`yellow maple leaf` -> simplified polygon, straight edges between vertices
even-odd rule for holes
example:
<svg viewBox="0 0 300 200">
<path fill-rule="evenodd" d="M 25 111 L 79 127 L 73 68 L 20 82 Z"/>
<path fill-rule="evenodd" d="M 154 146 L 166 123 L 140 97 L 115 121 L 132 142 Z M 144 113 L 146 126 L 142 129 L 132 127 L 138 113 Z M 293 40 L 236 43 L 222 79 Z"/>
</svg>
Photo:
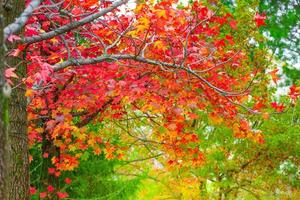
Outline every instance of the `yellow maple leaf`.
<svg viewBox="0 0 300 200">
<path fill-rule="evenodd" d="M 78 139 L 83 140 L 87 139 L 86 138 L 86 135 L 81 133 L 79 134 L 78 135 Z"/>
<path fill-rule="evenodd" d="M 59 42 L 56 38 L 52 38 L 51 40 L 50 38 L 50 42 L 54 44 L 57 44 Z"/>
<path fill-rule="evenodd" d="M 136 29 L 137 27 L 136 32 L 137 33 L 144 32 L 148 27 L 142 24 L 143 25 L 137 25 Z"/>
<path fill-rule="evenodd" d="M 95 144 L 95 140 L 93 139 L 89 139 L 87 142 L 89 146 L 93 146 Z"/>
<path fill-rule="evenodd" d="M 137 5 L 134 11 L 137 13 L 141 11 L 145 5 L 146 4 L 140 4 L 138 5 Z"/>
<path fill-rule="evenodd" d="M 75 156 L 76 158 L 80 158 L 82 155 L 82 153 L 76 153 Z"/>
<path fill-rule="evenodd" d="M 268 120 L 270 118 L 270 114 L 266 112 L 267 113 L 263 113 L 263 115 L 262 115 L 264 120 Z"/>
<path fill-rule="evenodd" d="M 223 118 L 219 117 L 217 114 L 213 113 L 209 115 L 209 117 L 211 120 L 212 124 L 217 125 L 221 124 L 223 122 Z"/>
<path fill-rule="evenodd" d="M 166 11 L 164 10 L 158 10 L 157 9 L 156 14 L 159 18 L 162 18 L 167 19 Z"/>
<path fill-rule="evenodd" d="M 159 49 L 157 50 L 163 50 L 164 52 L 167 48 L 165 44 L 164 46 L 164 43 L 162 41 L 158 40 L 159 41 L 154 42 L 154 44 L 153 44 L 155 48 Z"/>
<path fill-rule="evenodd" d="M 43 133 L 44 129 L 45 128 L 36 128 L 36 130 L 35 128 L 36 132 L 41 133 Z"/>
<path fill-rule="evenodd" d="M 146 17 L 142 17 L 138 19 L 139 24 L 144 24 L 142 25 L 149 26 L 150 24 L 150 20 Z"/>
<path fill-rule="evenodd" d="M 57 64 L 60 64 L 64 62 L 64 61 L 61 57 L 60 60 Z"/>
<path fill-rule="evenodd" d="M 33 90 L 29 89 L 27 89 L 25 95 L 27 97 L 33 96 Z"/>
<path fill-rule="evenodd" d="M 60 140 L 54 140 L 54 142 L 53 142 L 55 146 L 62 146 L 63 144 L 64 143 Z"/>
<path fill-rule="evenodd" d="M 138 19 L 138 26 L 137 24 L 135 32 L 131 31 L 133 33 L 138 33 L 143 32 L 150 27 L 150 21 L 149 19 L 145 17 L 142 17 Z"/>
<path fill-rule="evenodd" d="M 69 145 L 69 150 L 71 151 L 75 151 L 77 149 L 75 145 L 73 144 L 71 145 Z"/>
</svg>

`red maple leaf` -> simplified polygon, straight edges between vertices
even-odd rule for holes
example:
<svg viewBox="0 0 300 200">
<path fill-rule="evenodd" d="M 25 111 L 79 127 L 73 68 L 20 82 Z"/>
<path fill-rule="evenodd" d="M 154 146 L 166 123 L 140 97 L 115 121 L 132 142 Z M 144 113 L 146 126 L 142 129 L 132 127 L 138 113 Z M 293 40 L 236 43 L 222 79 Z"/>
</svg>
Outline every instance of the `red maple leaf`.
<svg viewBox="0 0 300 200">
<path fill-rule="evenodd" d="M 71 184 L 72 180 L 69 178 L 65 178 L 65 183 L 67 184 Z"/>
<path fill-rule="evenodd" d="M 237 22 L 235 20 L 231 20 L 229 23 L 230 27 L 235 30 L 237 29 Z"/>
<path fill-rule="evenodd" d="M 68 193 L 64 192 L 57 192 L 57 195 L 59 199 L 63 199 L 68 197 Z"/>
<path fill-rule="evenodd" d="M 258 28 L 261 26 L 264 26 L 265 24 L 266 15 L 264 13 L 262 14 L 256 13 L 255 18 L 254 16 L 254 21 L 255 21 Z"/>
<path fill-rule="evenodd" d="M 30 187 L 29 192 L 30 190 L 30 195 L 34 195 L 36 192 L 37 191 L 35 187 Z"/>
<path fill-rule="evenodd" d="M 48 192 L 53 192 L 55 188 L 51 185 L 50 184 L 47 188 Z"/>
<path fill-rule="evenodd" d="M 43 199 L 47 197 L 47 193 L 45 192 L 41 192 L 39 196 L 40 196 L 41 199 Z"/>
</svg>

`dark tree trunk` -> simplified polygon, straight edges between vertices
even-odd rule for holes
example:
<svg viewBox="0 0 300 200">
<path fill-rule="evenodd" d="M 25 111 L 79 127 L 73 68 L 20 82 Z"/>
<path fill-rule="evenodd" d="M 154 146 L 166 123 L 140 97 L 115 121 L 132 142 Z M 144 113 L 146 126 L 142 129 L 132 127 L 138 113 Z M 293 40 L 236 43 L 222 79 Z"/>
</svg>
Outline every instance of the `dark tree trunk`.
<svg viewBox="0 0 300 200">
<path fill-rule="evenodd" d="M 0 200 L 24 200 L 29 199 L 29 174 L 27 130 L 26 100 L 25 95 L 25 85 L 22 85 L 12 90 L 11 96 L 7 98 L 3 92 L 3 88 L 5 83 L 3 75 L 5 69 L 7 66 L 3 63 L 7 63 L 10 67 L 14 67 L 20 60 L 17 58 L 9 58 L 5 57 L 5 49 L 3 45 L 3 28 L 15 20 L 24 9 L 25 0 L 2 0 L 0 5 L 6 4 L 4 6 L 0 6 L 0 17 L 2 20 L 0 38 L 0 57 L 1 61 L 0 66 L 0 142 Z M 17 69 L 17 73 L 19 77 L 19 82 L 26 74 L 26 65 L 18 65 Z M 7 44 L 6 44 L 9 49 L 12 48 Z"/>
</svg>

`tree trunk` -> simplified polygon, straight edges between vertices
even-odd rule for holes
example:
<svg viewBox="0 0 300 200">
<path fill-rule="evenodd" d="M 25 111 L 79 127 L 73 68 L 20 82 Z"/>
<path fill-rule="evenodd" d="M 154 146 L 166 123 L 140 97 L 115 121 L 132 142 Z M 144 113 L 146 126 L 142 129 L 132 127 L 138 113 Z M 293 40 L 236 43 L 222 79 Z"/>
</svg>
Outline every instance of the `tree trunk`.
<svg viewBox="0 0 300 200">
<path fill-rule="evenodd" d="M 2 0 L 0 5 L 0 18 L 2 19 L 0 37 L 0 57 L 1 61 L 0 68 L 0 144 L 0 200 L 24 200 L 29 199 L 29 174 L 27 128 L 26 102 L 25 93 L 25 85 L 23 84 L 13 89 L 10 98 L 5 95 L 2 88 L 5 87 L 5 82 L 3 73 L 6 67 L 6 62 L 10 67 L 14 67 L 20 60 L 17 58 L 9 58 L 5 57 L 6 52 L 3 43 L 3 28 L 15 20 L 22 12 L 25 6 L 25 1 L 15 0 Z M 17 73 L 19 77 L 18 81 L 21 81 L 26 75 L 26 65 L 18 65 L 17 69 Z M 12 48 L 6 43 L 8 49 Z"/>
</svg>

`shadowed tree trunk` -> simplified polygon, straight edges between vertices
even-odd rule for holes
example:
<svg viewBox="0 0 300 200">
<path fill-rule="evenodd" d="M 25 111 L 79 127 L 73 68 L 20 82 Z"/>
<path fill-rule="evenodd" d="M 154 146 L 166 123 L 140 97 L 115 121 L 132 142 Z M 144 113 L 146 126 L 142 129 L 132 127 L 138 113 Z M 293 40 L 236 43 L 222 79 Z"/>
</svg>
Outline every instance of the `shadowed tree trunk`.
<svg viewBox="0 0 300 200">
<path fill-rule="evenodd" d="M 3 42 L 3 28 L 14 21 L 24 9 L 25 5 L 25 1 L 15 0 L 2 0 L 0 6 L 1 29 L 0 38 L 1 45 L 0 48 L 0 56 L 1 61 L 0 68 L 0 90 L 1 88 L 0 97 L 0 200 L 22 200 L 29 199 L 29 194 L 28 190 L 29 188 L 28 153 L 27 130 L 26 102 L 25 93 L 25 85 L 19 86 L 12 90 L 10 97 L 6 93 L 8 89 L 4 79 L 4 71 L 7 66 L 14 67 L 20 60 L 17 58 L 9 58 L 5 57 L 6 52 Z M 17 69 L 17 73 L 19 77 L 19 82 L 26 74 L 26 66 L 24 65 L 18 65 Z"/>
</svg>

